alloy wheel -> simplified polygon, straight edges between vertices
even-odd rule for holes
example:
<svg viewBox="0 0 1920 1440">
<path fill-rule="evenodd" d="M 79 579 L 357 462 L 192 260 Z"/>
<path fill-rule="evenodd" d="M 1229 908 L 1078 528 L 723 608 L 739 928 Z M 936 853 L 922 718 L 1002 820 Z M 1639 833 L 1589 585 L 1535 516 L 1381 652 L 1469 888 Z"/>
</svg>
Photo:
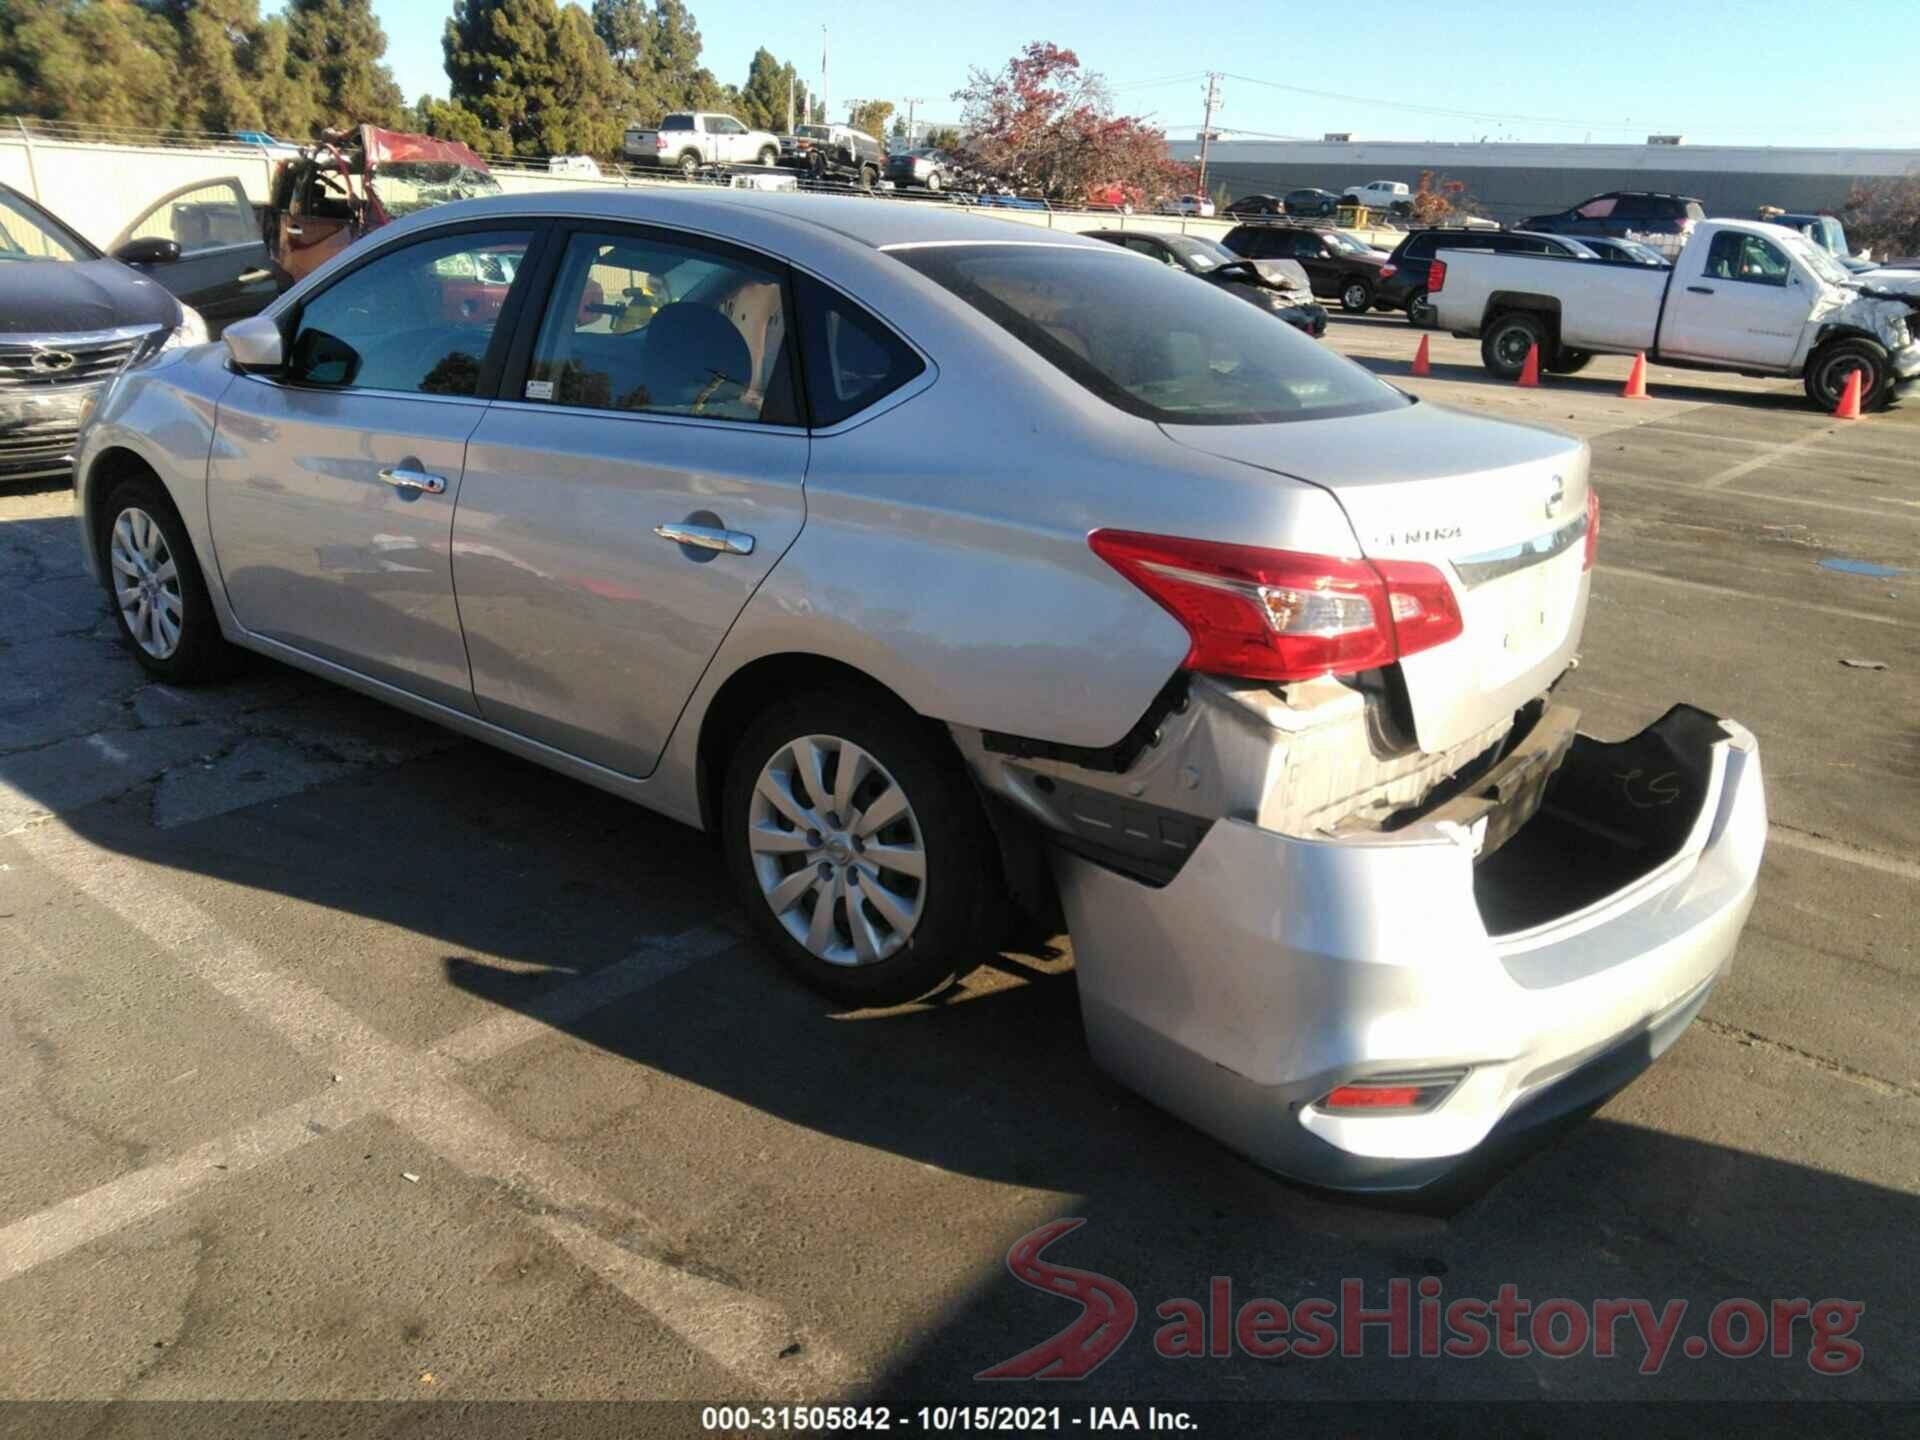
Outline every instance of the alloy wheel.
<svg viewBox="0 0 1920 1440">
<path fill-rule="evenodd" d="M 831 964 L 851 967 L 877 964 L 894 956 L 910 940 L 926 906 L 927 863 L 923 833 L 905 792 L 880 762 L 854 743 L 828 734 L 799 737 L 780 747 L 761 769 L 748 810 L 748 851 L 763 897 L 784 929 L 813 955 Z"/>
<path fill-rule="evenodd" d="M 129 507 L 118 515 L 111 534 L 110 557 L 116 602 L 130 635 L 147 654 L 157 659 L 169 659 L 179 647 L 185 613 L 177 565 L 159 525 L 145 509 Z"/>
</svg>

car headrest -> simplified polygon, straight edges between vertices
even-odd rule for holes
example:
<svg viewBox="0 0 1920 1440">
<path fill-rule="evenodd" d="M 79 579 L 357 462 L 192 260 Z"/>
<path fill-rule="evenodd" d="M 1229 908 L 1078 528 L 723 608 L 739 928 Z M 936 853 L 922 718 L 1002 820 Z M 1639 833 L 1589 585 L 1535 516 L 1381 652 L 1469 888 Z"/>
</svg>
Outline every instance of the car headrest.
<svg viewBox="0 0 1920 1440">
<path fill-rule="evenodd" d="M 676 302 L 663 307 L 644 328 L 650 370 L 683 372 L 704 380 L 717 374 L 744 387 L 752 383 L 752 359 L 748 344 L 724 314 L 709 306 L 691 302 Z"/>
</svg>

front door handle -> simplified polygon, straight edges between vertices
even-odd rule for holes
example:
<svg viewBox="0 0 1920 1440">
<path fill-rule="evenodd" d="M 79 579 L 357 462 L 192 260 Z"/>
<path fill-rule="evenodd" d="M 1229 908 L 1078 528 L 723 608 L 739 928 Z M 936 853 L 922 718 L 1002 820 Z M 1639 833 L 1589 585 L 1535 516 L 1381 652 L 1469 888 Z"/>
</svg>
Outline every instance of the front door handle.
<svg viewBox="0 0 1920 1440">
<path fill-rule="evenodd" d="M 1710 295 L 1715 293 L 1713 288 L 1700 285 L 1690 285 L 1686 287 L 1689 293 L 1703 294 Z"/>
<path fill-rule="evenodd" d="M 251 284 L 260 282 L 272 278 L 272 272 L 265 268 L 257 268 L 244 271 L 235 277 L 238 284 Z"/>
<path fill-rule="evenodd" d="M 677 544 L 720 553 L 745 556 L 753 553 L 756 538 L 749 534 L 718 527 L 688 523 L 658 525 L 653 529 L 656 535 Z"/>
<path fill-rule="evenodd" d="M 419 491 L 431 494 L 442 494 L 446 489 L 446 481 L 443 476 L 405 467 L 385 467 L 378 472 L 379 478 L 399 489 Z"/>
</svg>

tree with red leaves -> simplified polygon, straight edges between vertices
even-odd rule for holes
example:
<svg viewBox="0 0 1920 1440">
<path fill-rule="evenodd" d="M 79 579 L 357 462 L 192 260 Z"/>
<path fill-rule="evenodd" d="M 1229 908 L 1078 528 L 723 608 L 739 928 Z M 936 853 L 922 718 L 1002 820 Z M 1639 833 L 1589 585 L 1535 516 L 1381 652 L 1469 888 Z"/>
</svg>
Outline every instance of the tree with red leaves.
<svg viewBox="0 0 1920 1440">
<path fill-rule="evenodd" d="M 1465 182 L 1449 178 L 1430 170 L 1422 170 L 1410 198 L 1412 218 L 1421 225 L 1439 225 L 1448 219 L 1477 215 L 1479 206 L 1468 192 Z"/>
<path fill-rule="evenodd" d="M 996 73 L 972 68 L 968 85 L 951 97 L 961 102 L 963 140 L 957 158 L 975 172 L 1023 193 L 1036 193 L 1058 203 L 1083 204 L 1096 193 L 1106 204 L 1117 191 L 1135 203 L 1193 186 L 1192 171 L 1168 158 L 1164 131 L 1135 116 L 1115 115 L 1107 84 L 1100 74 L 1083 70 L 1074 52 L 1047 42 L 1031 43 Z"/>
</svg>

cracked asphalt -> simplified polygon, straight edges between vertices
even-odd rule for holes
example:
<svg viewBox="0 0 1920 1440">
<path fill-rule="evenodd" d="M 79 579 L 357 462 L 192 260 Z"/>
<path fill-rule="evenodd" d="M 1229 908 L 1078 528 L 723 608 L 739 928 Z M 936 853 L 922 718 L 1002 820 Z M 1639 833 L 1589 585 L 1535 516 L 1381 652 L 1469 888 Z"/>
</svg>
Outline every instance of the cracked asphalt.
<svg viewBox="0 0 1920 1440">
<path fill-rule="evenodd" d="M 82 572 L 65 489 L 0 490 L 0 1227 L 0 1399 L 85 1401 L 635 1399 L 1152 1404 L 1308 1400 L 1919 1400 L 1920 1307 L 1911 1292 L 1920 1185 L 1920 400 L 1849 426 L 1808 412 L 1795 386 L 1654 370 L 1651 402 L 1620 400 L 1623 360 L 1527 392 L 1485 380 L 1472 345 L 1435 335 L 1433 377 L 1408 377 L 1415 335 L 1399 318 L 1337 319 L 1328 341 L 1428 400 L 1563 428 L 1590 440 L 1603 503 L 1601 559 L 1581 667 L 1564 689 L 1595 734 L 1629 734 L 1681 699 L 1742 720 L 1760 736 L 1773 826 L 1760 896 L 1731 976 L 1669 1056 L 1591 1116 L 1499 1159 L 1447 1205 L 1358 1204 L 1271 1178 L 1102 1078 L 1081 1041 L 1067 936 L 997 956 L 936 1004 L 843 1016 L 782 978 L 745 937 L 708 841 L 640 810 L 263 660 L 219 688 L 179 691 L 144 679 Z M 1166 1361 L 1151 1344 L 1163 1300 L 1206 1296 L 1211 1276 L 1231 1277 L 1235 1298 L 1334 1296 L 1350 1276 L 1380 1305 L 1393 1278 L 1437 1278 L 1446 1297 L 1686 1300 L 1688 1336 L 1727 1298 L 1857 1301 L 1858 1367 L 1818 1374 L 1803 1323 L 1784 1357 L 1673 1356 L 1651 1375 L 1630 1332 L 1614 1357 L 1394 1358 L 1376 1335 L 1362 1358 Z M 1048 1258 L 1117 1279 L 1140 1301 L 1137 1333 L 1081 1385 L 981 1386 L 970 1377 L 1055 1333 L 1074 1309 L 1009 1277 L 1007 1248 L 1036 1225 L 1085 1216 Z M 1833 559 L 1894 566 L 1891 580 L 1822 566 Z"/>
</svg>

